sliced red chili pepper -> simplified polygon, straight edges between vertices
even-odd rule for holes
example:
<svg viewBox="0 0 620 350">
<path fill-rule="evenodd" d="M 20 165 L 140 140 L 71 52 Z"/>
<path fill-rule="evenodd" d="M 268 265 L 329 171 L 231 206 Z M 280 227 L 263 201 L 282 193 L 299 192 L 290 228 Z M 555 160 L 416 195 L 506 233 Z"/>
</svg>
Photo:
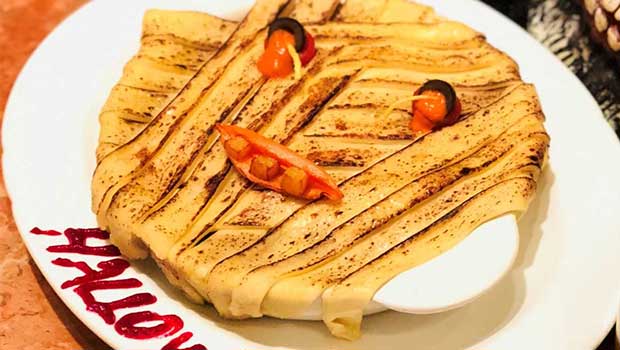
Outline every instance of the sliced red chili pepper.
<svg viewBox="0 0 620 350">
<path fill-rule="evenodd" d="M 277 160 L 280 166 L 285 170 L 283 173 L 287 173 L 288 168 L 297 168 L 303 170 L 308 177 L 307 186 L 304 192 L 298 196 L 308 199 L 316 199 L 323 195 L 332 200 L 339 200 L 343 198 L 343 194 L 330 176 L 321 168 L 309 160 L 301 156 L 284 146 L 257 133 L 247 129 L 232 125 L 219 124 L 215 126 L 221 135 L 221 141 L 224 145 L 230 160 L 239 172 L 251 181 L 260 185 L 278 192 L 283 192 L 282 181 L 283 174 L 282 173 L 270 180 L 263 180 L 252 174 L 250 170 L 252 159 L 258 155 L 266 156 Z M 236 137 L 242 137 L 251 145 L 252 149 L 249 154 L 241 159 L 235 159 L 234 155 L 228 152 L 229 147 L 226 147 L 226 142 Z"/>
</svg>

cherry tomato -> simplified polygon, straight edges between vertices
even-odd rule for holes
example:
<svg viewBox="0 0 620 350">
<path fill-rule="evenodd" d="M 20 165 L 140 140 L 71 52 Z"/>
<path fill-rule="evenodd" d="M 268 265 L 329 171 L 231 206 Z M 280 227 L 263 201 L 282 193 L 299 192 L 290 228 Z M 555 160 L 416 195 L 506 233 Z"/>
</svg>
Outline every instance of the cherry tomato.
<svg viewBox="0 0 620 350">
<path fill-rule="evenodd" d="M 444 95 L 438 91 L 432 90 L 428 90 L 421 93 L 421 96 L 428 96 L 430 99 L 418 100 L 413 102 L 413 109 L 423 114 L 426 118 L 432 122 L 437 123 L 441 123 L 446 116 L 447 112 L 446 100 Z"/>
<path fill-rule="evenodd" d="M 432 131 L 435 126 L 434 123 L 427 119 L 421 112 L 416 110 L 410 122 L 409 127 L 415 132 L 428 132 Z"/>
<path fill-rule="evenodd" d="M 276 30 L 269 38 L 267 41 L 267 46 L 266 51 L 275 50 L 278 54 L 283 55 L 288 55 L 287 45 L 291 45 L 295 46 L 295 40 L 294 35 L 284 30 Z"/>
<path fill-rule="evenodd" d="M 305 44 L 302 51 L 299 54 L 302 65 L 304 66 L 308 64 L 316 54 L 316 50 L 315 43 L 313 36 L 309 33 L 305 31 Z"/>
<path fill-rule="evenodd" d="M 281 77 L 285 77 L 290 74 L 293 70 L 293 61 L 290 55 L 280 55 L 272 51 L 267 51 L 258 59 L 258 68 L 261 73 L 265 76 L 271 78 Z"/>
<path fill-rule="evenodd" d="M 459 99 L 457 99 L 455 105 L 452 112 L 444 119 L 444 125 L 451 125 L 457 122 L 459 117 L 460 117 L 462 111 L 462 107 L 461 103 Z"/>
<path fill-rule="evenodd" d="M 416 132 L 421 131 L 429 131 L 456 123 L 462 112 L 462 106 L 452 86 L 447 82 L 435 79 L 428 81 L 417 90 L 414 94 L 418 98 L 412 102 L 412 111 L 413 117 L 410 123 L 410 127 Z M 419 100 L 419 96 L 425 97 Z"/>
<path fill-rule="evenodd" d="M 265 52 L 262 54 L 257 63 L 259 71 L 266 77 L 285 77 L 293 71 L 293 61 L 287 50 L 288 45 L 294 45 L 294 36 L 286 31 L 284 30 L 277 30 L 270 36 L 269 40 L 267 40 Z"/>
</svg>

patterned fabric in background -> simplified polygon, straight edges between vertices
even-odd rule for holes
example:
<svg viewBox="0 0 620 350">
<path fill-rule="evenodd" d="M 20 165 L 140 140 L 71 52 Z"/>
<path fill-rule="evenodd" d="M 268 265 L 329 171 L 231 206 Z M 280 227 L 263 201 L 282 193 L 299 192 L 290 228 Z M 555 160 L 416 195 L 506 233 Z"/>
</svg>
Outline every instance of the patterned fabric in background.
<svg viewBox="0 0 620 350">
<path fill-rule="evenodd" d="M 590 36 L 590 30 L 586 22 L 582 18 L 582 10 L 577 1 L 569 0 L 488 0 L 484 1 L 509 17 L 523 27 L 540 42 L 548 48 L 571 69 L 589 90 L 598 102 L 607 120 L 620 138 L 620 81 L 618 77 L 620 68 L 617 61 L 611 58 L 604 49 L 598 46 Z"/>
</svg>

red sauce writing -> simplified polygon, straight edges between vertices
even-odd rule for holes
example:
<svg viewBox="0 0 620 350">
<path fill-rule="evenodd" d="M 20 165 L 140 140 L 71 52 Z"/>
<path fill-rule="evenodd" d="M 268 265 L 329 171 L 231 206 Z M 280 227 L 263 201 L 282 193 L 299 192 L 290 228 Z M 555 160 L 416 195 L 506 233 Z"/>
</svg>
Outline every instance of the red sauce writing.
<svg viewBox="0 0 620 350">
<path fill-rule="evenodd" d="M 149 311 L 142 311 L 125 315 L 115 324 L 115 328 L 118 333 L 132 339 L 148 339 L 167 336 L 177 333 L 183 326 L 183 321 L 176 315 L 162 315 Z M 147 322 L 160 322 L 156 325 L 147 327 L 140 327 L 139 324 Z"/>
<path fill-rule="evenodd" d="M 53 264 L 66 267 L 74 267 L 84 272 L 84 275 L 68 281 L 64 282 L 61 286 L 63 289 L 88 282 L 119 276 L 121 274 L 130 266 L 129 262 L 118 258 L 98 263 L 97 266 L 100 270 L 96 271 L 90 268 L 90 266 L 83 262 L 75 262 L 65 258 L 58 258 L 52 261 Z"/>
<path fill-rule="evenodd" d="M 37 227 L 36 227 L 31 230 L 31 233 L 35 234 L 40 235 L 57 236 L 62 235 L 60 232 L 53 230 L 42 230 Z"/>
<path fill-rule="evenodd" d="M 107 281 L 98 281 L 85 283 L 76 288 L 75 291 L 82 299 L 86 305 L 88 310 L 99 314 L 106 323 L 112 324 L 116 321 L 116 317 L 113 311 L 118 309 L 136 307 L 153 304 L 157 300 L 155 296 L 149 293 L 144 293 L 134 294 L 128 297 L 110 302 L 100 302 L 96 300 L 92 293 L 94 290 L 113 289 L 123 289 L 136 288 L 143 285 L 138 279 L 131 278 L 129 279 Z"/>
<path fill-rule="evenodd" d="M 97 313 L 107 324 L 114 324 L 115 329 L 120 335 L 133 339 L 148 339 L 169 337 L 179 332 L 184 326 L 182 319 L 176 315 L 162 315 L 149 311 L 140 311 L 127 314 L 117 320 L 114 312 L 119 309 L 134 308 L 153 304 L 158 300 L 152 293 L 136 293 L 121 299 L 108 302 L 98 301 L 92 293 L 97 290 L 122 289 L 129 289 L 142 287 L 142 282 L 135 278 L 110 279 L 122 275 L 130 265 L 128 261 L 120 258 L 116 258 L 99 262 L 94 270 L 88 263 L 81 261 L 75 261 L 65 258 L 57 258 L 52 261 L 53 264 L 64 267 L 76 268 L 81 271 L 83 275 L 64 282 L 60 286 L 64 289 L 74 287 L 73 291 L 81 298 L 89 311 Z M 99 229 L 74 229 L 70 228 L 63 232 L 69 244 L 51 246 L 46 249 L 50 252 L 112 257 L 121 255 L 119 249 L 113 245 L 95 246 L 86 245 L 89 238 L 105 240 L 109 238 L 109 234 Z M 193 337 L 192 332 L 184 332 L 164 345 L 161 350 L 208 350 L 204 345 L 198 344 L 185 348 L 179 348 Z M 60 232 L 53 230 L 43 230 L 35 228 L 30 231 L 36 235 L 61 236 Z"/>
<path fill-rule="evenodd" d="M 109 239 L 109 233 L 98 229 L 75 229 L 69 228 L 64 231 L 64 234 L 69 242 L 68 244 L 51 246 L 46 249 L 50 252 L 67 253 L 74 253 L 87 255 L 104 256 L 121 256 L 120 252 L 118 248 L 112 245 L 98 246 L 87 246 L 86 241 L 88 238 Z"/>
<path fill-rule="evenodd" d="M 178 348 L 193 337 L 193 333 L 189 332 L 184 332 L 176 338 L 172 340 L 160 350 L 208 350 L 204 345 L 198 344 L 192 346 L 188 348 L 182 348 L 184 349 Z"/>
</svg>

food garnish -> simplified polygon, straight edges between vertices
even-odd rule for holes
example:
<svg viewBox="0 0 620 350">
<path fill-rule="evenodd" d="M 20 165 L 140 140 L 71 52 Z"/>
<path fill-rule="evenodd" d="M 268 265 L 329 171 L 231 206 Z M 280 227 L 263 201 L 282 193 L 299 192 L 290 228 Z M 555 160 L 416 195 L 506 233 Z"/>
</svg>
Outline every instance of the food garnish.
<svg viewBox="0 0 620 350">
<path fill-rule="evenodd" d="M 280 171 L 280 167 L 278 162 L 273 158 L 261 155 L 258 155 L 252 159 L 250 167 L 250 173 L 255 176 L 263 180 L 268 181 L 272 180 L 278 175 Z"/>
<path fill-rule="evenodd" d="M 272 190 L 307 199 L 316 199 L 323 195 L 332 200 L 339 200 L 344 196 L 332 178 L 316 164 L 278 143 L 250 130 L 232 125 L 219 124 L 215 126 L 221 135 L 221 140 L 229 158 L 237 170 L 249 180 Z"/>
<path fill-rule="evenodd" d="M 426 99 L 420 99 L 412 102 L 413 117 L 410 126 L 414 131 L 428 131 L 454 124 L 458 119 L 462 110 L 461 104 L 452 85 L 442 80 L 430 80 L 425 83 L 415 92 L 414 96 L 426 96 Z"/>
<path fill-rule="evenodd" d="M 418 89 L 414 94 L 414 96 L 396 101 L 389 106 L 382 116 L 384 117 L 388 115 L 399 105 L 405 102 L 412 102 L 412 118 L 409 125 L 413 132 L 418 133 L 426 133 L 447 126 L 454 124 L 458 119 L 462 110 L 461 102 L 458 98 L 454 89 L 449 83 L 441 80 L 429 80 Z"/>
<path fill-rule="evenodd" d="M 288 76 L 292 72 L 296 73 L 294 78 L 299 79 L 301 75 L 301 67 L 309 63 L 316 54 L 316 49 L 314 40 L 311 34 L 307 32 L 299 22 L 291 18 L 284 17 L 276 19 L 269 27 L 268 34 L 265 44 L 265 51 L 258 60 L 258 68 L 263 75 L 269 78 L 280 78 Z"/>
<path fill-rule="evenodd" d="M 225 149 L 228 154 L 237 159 L 241 159 L 246 158 L 249 154 L 251 150 L 251 146 L 244 138 L 240 137 L 232 137 L 228 142 L 224 144 Z"/>
<path fill-rule="evenodd" d="M 282 177 L 281 184 L 284 191 L 291 194 L 295 196 L 301 196 L 307 187 L 308 180 L 308 176 L 304 171 L 299 168 L 295 167 L 289 167 L 285 172 Z"/>
<path fill-rule="evenodd" d="M 181 39 L 154 47 L 148 36 L 144 38 L 144 60 L 131 61 L 101 114 L 103 156 L 93 178 L 93 207 L 100 225 L 111 229 L 110 236 L 123 254 L 134 259 L 154 257 L 175 286 L 180 285 L 191 301 L 212 303 L 222 317 L 238 319 L 265 316 L 291 319 L 314 309 L 318 299 L 323 320 L 334 335 L 348 339 L 359 337 L 363 311 L 380 287 L 402 272 L 424 263 L 463 240 L 479 223 L 503 213 L 524 211 L 534 194 L 550 142 L 543 126 L 544 117 L 534 87 L 521 81 L 514 61 L 482 39 L 480 33 L 462 24 L 434 16 L 428 8 L 403 0 L 347 1 L 339 7 L 340 0 L 313 1 L 260 0 L 240 26 L 197 17 L 170 18 L 163 27 L 160 15 L 151 23 L 155 35 L 171 34 Z M 324 51 L 325 65 L 318 58 L 302 68 L 315 54 L 309 33 L 286 29 L 285 22 L 266 31 L 284 7 L 311 32 Z M 435 76 L 468 91 L 463 103 L 468 119 L 438 130 L 458 119 L 457 102 L 439 87 L 417 88 Z M 216 127 L 222 132 L 222 141 L 213 148 L 211 131 L 222 118 L 260 133 L 265 137 L 224 125 Z M 373 118 L 377 105 L 389 105 L 401 98 L 397 123 L 391 118 Z M 149 123 L 138 129 L 121 123 L 126 111 L 152 115 Z M 285 79 L 270 79 L 252 66 L 265 51 L 262 64 Z M 343 196 L 321 167 L 335 179 L 346 196 L 337 204 L 326 198 Z M 187 71 L 165 68 L 171 65 L 188 66 Z M 295 65 L 304 79 L 292 79 Z M 413 78 L 417 83 L 403 94 L 399 86 L 411 86 Z M 413 143 L 411 128 L 432 133 L 417 132 Z M 153 67 L 153 58 L 164 63 Z M 320 199 L 313 202 L 298 197 Z"/>
</svg>

